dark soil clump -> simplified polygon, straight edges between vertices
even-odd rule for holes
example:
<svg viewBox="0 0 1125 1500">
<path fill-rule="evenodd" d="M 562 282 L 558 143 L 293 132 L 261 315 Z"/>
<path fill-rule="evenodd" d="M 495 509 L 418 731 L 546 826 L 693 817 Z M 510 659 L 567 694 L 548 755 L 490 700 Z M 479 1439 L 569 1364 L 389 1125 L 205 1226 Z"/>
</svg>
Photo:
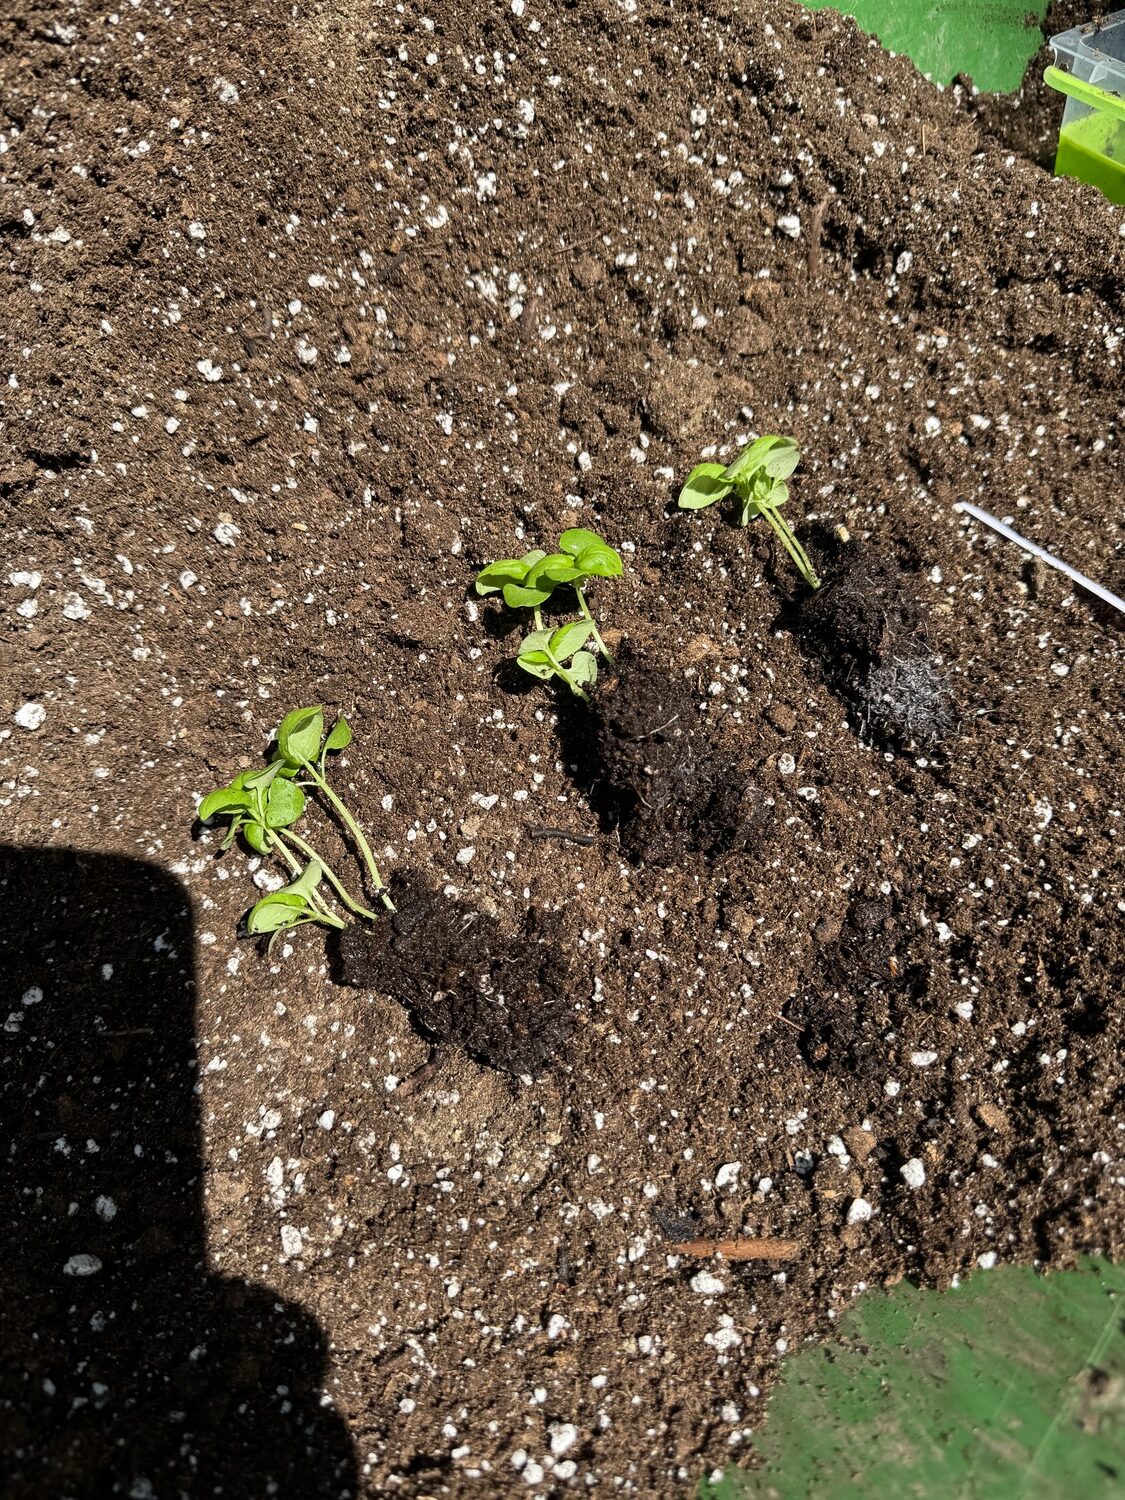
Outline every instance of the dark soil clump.
<svg viewBox="0 0 1125 1500">
<path fill-rule="evenodd" d="M 889 992 L 902 987 L 904 978 L 894 952 L 895 934 L 892 911 L 884 902 L 858 898 L 851 903 L 843 924 L 818 923 L 814 935 L 822 943 L 810 975 L 786 1010 L 786 1019 L 802 1029 L 799 1044 L 803 1059 L 813 1068 L 845 1073 L 855 1079 L 871 1082 L 884 1066 L 885 1049 L 881 1041 L 891 1019 Z"/>
<path fill-rule="evenodd" d="M 391 883 L 396 913 L 376 928 L 352 926 L 339 936 L 339 978 L 348 986 L 376 990 L 406 1006 L 416 1027 L 431 1041 L 459 1045 L 480 1062 L 512 1074 L 538 1076 L 557 1065 L 576 1022 L 568 997 L 568 973 L 554 947 L 553 935 L 532 908 L 524 935 L 515 937 L 502 933 L 495 921 L 478 909 L 452 899 L 409 877 Z"/>
<path fill-rule="evenodd" d="M 601 680 L 595 697 L 595 742 L 603 789 L 612 803 L 623 851 L 634 862 L 668 867 L 690 852 L 713 858 L 746 847 L 760 838 L 768 820 L 767 808 L 735 751 L 722 742 L 718 729 L 701 713 L 698 690 L 687 677 L 678 677 L 627 641 L 619 653 L 615 671 Z"/>
<path fill-rule="evenodd" d="M 949 737 L 957 723 L 949 688 L 927 643 L 920 606 L 911 581 L 892 558 L 868 551 L 853 543 L 835 543 L 822 588 L 802 596 L 798 604 L 797 636 L 803 650 L 817 661 L 829 685 L 857 714 L 865 732 L 881 744 L 932 748 Z"/>
</svg>

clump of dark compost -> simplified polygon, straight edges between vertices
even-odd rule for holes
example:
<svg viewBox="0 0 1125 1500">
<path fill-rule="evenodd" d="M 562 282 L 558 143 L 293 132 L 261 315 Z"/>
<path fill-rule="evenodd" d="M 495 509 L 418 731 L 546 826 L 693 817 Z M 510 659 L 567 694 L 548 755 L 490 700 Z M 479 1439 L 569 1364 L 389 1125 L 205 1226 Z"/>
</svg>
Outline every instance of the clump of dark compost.
<svg viewBox="0 0 1125 1500">
<path fill-rule="evenodd" d="M 886 1063 L 885 1033 L 891 1019 L 891 995 L 907 981 L 895 956 L 897 929 L 891 904 L 859 897 L 852 901 L 843 922 L 822 918 L 813 930 L 816 943 L 814 963 L 784 1010 L 785 1019 L 800 1029 L 799 1048 L 804 1059 L 811 1068 L 842 1074 L 869 1083 L 883 1075 Z"/>
<path fill-rule="evenodd" d="M 339 936 L 337 975 L 345 985 L 376 990 L 406 1006 L 419 1033 L 432 1042 L 458 1044 L 481 1063 L 518 1076 L 537 1076 L 559 1064 L 575 1023 L 569 971 L 558 952 L 550 917 L 530 909 L 523 934 L 506 935 L 492 918 L 475 907 L 447 897 L 410 875 L 392 879 L 390 889 L 397 911 L 376 926 L 353 925 Z"/>
<path fill-rule="evenodd" d="M 712 858 L 757 843 L 768 822 L 768 807 L 741 760 L 700 706 L 700 690 L 627 641 L 620 649 L 613 669 L 604 670 L 593 697 L 593 747 L 601 796 L 615 822 L 624 854 L 635 862 L 667 867 L 692 851 Z"/>
<path fill-rule="evenodd" d="M 869 551 L 855 543 L 832 541 L 825 556 L 825 581 L 819 590 L 803 593 L 796 605 L 797 637 L 802 649 L 818 663 L 830 688 L 848 704 L 872 739 L 887 746 L 935 748 L 955 730 L 957 719 L 949 688 L 926 640 L 922 611 L 911 580 L 891 557 Z"/>
</svg>

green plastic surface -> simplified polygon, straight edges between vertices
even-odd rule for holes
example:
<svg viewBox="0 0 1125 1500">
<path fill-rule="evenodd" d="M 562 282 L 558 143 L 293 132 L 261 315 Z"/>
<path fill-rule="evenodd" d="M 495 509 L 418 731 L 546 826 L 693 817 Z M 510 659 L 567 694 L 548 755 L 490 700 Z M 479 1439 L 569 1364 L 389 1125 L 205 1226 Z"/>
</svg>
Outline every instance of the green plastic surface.
<svg viewBox="0 0 1125 1500">
<path fill-rule="evenodd" d="M 959 73 L 967 73 L 979 89 L 986 92 L 1006 92 L 1018 89 L 1027 65 L 1044 41 L 1040 25 L 1047 9 L 1047 0 L 849 0 L 837 0 L 834 8 L 855 18 L 864 31 L 877 35 L 887 49 L 908 54 L 920 71 L 940 83 L 949 83 Z M 812 0 L 809 9 L 824 9 L 830 0 Z"/>
<path fill-rule="evenodd" d="M 948 1292 L 921 1291 L 909 1284 L 864 1296 L 842 1317 L 838 1342 L 804 1349 L 789 1361 L 769 1407 L 758 1450 L 765 1464 L 759 1470 L 729 1471 L 719 1484 L 702 1486 L 706 1500 L 864 1500 L 876 1495 L 901 1500 L 1105 1500 L 1125 1494 L 1125 1268 L 1091 1260 L 1078 1271 L 1041 1277 L 1022 1267 L 978 1273 Z"/>
</svg>

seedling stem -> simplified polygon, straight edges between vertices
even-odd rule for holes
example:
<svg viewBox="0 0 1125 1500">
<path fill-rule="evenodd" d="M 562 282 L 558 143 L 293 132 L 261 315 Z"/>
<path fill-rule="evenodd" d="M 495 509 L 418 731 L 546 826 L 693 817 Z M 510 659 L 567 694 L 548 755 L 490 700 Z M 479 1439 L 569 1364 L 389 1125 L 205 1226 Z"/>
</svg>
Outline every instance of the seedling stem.
<svg viewBox="0 0 1125 1500">
<path fill-rule="evenodd" d="M 606 660 L 612 665 L 613 658 L 600 634 L 596 623 L 588 607 L 582 588 L 575 584 L 574 589 L 581 614 L 590 624 L 593 636 L 599 650 Z"/>
<path fill-rule="evenodd" d="M 274 839 L 295 868 L 299 870 L 285 846 L 283 840 L 288 839 L 310 859 L 316 859 L 320 864 L 325 877 L 343 902 L 354 914 L 373 920 L 377 920 L 376 914 L 356 901 L 349 893 L 335 873 L 309 843 L 289 828 L 284 835 L 274 834 Z"/>
<path fill-rule="evenodd" d="M 776 508 L 767 504 L 760 507 L 759 512 L 773 529 L 799 571 L 812 588 L 819 588 L 820 582 L 804 549 Z"/>
<path fill-rule="evenodd" d="M 301 762 L 307 774 L 326 797 L 354 838 L 366 864 L 375 890 L 387 910 L 393 913 L 396 909 L 384 885 L 373 854 L 363 832 L 344 804 L 312 762 L 302 757 Z"/>
</svg>

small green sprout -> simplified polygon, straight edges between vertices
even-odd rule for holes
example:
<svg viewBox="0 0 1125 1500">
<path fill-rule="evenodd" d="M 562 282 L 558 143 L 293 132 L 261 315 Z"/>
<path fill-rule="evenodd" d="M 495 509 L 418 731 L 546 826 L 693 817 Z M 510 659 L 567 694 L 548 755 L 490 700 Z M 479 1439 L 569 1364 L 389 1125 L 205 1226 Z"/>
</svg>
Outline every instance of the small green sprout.
<svg viewBox="0 0 1125 1500">
<path fill-rule="evenodd" d="M 678 504 L 681 509 L 700 510 L 733 494 L 740 506 L 739 524 L 744 527 L 756 516 L 762 516 L 773 529 L 805 581 L 814 589 L 820 588 L 820 582 L 805 551 L 780 513 L 780 508 L 789 499 L 787 480 L 799 463 L 800 450 L 796 440 L 785 436 L 765 435 L 746 446 L 729 466 L 711 462 L 700 463 L 691 472 L 679 495 Z"/>
<path fill-rule="evenodd" d="M 591 637 L 598 651 L 608 662 L 613 660 L 586 602 L 584 588 L 591 577 L 613 578 L 621 575 L 623 566 L 619 553 L 594 532 L 582 528 L 573 528 L 561 533 L 558 552 L 548 554 L 536 548 L 518 559 L 505 559 L 486 566 L 477 576 L 474 587 L 481 596 L 501 592 L 508 607 L 532 609 L 534 630 L 522 643 L 516 662 L 522 669 L 545 681 L 557 676 L 578 696 L 589 702 L 588 689 L 597 678 L 597 655 L 585 649 Z M 541 608 L 561 585 L 573 587 L 582 620 L 553 630 L 543 627 Z"/>
<path fill-rule="evenodd" d="M 352 742 L 352 729 L 342 716 L 325 735 L 323 707 L 295 709 L 283 719 L 276 737 L 277 747 L 266 768 L 242 772 L 204 798 L 196 813 L 201 822 L 224 817 L 230 823 L 220 849 L 226 852 L 239 836 L 255 853 L 280 859 L 293 877 L 289 885 L 260 899 L 246 916 L 247 931 L 255 935 L 271 934 L 271 945 L 279 933 L 311 922 L 341 930 L 346 924 L 332 908 L 321 887 L 324 881 L 351 914 L 376 922 L 376 913 L 356 899 L 316 850 L 294 827 L 307 809 L 306 789 L 320 791 L 357 844 L 374 888 L 386 909 L 394 911 L 369 845 L 360 826 L 326 779 L 327 754 L 346 748 Z"/>
</svg>

